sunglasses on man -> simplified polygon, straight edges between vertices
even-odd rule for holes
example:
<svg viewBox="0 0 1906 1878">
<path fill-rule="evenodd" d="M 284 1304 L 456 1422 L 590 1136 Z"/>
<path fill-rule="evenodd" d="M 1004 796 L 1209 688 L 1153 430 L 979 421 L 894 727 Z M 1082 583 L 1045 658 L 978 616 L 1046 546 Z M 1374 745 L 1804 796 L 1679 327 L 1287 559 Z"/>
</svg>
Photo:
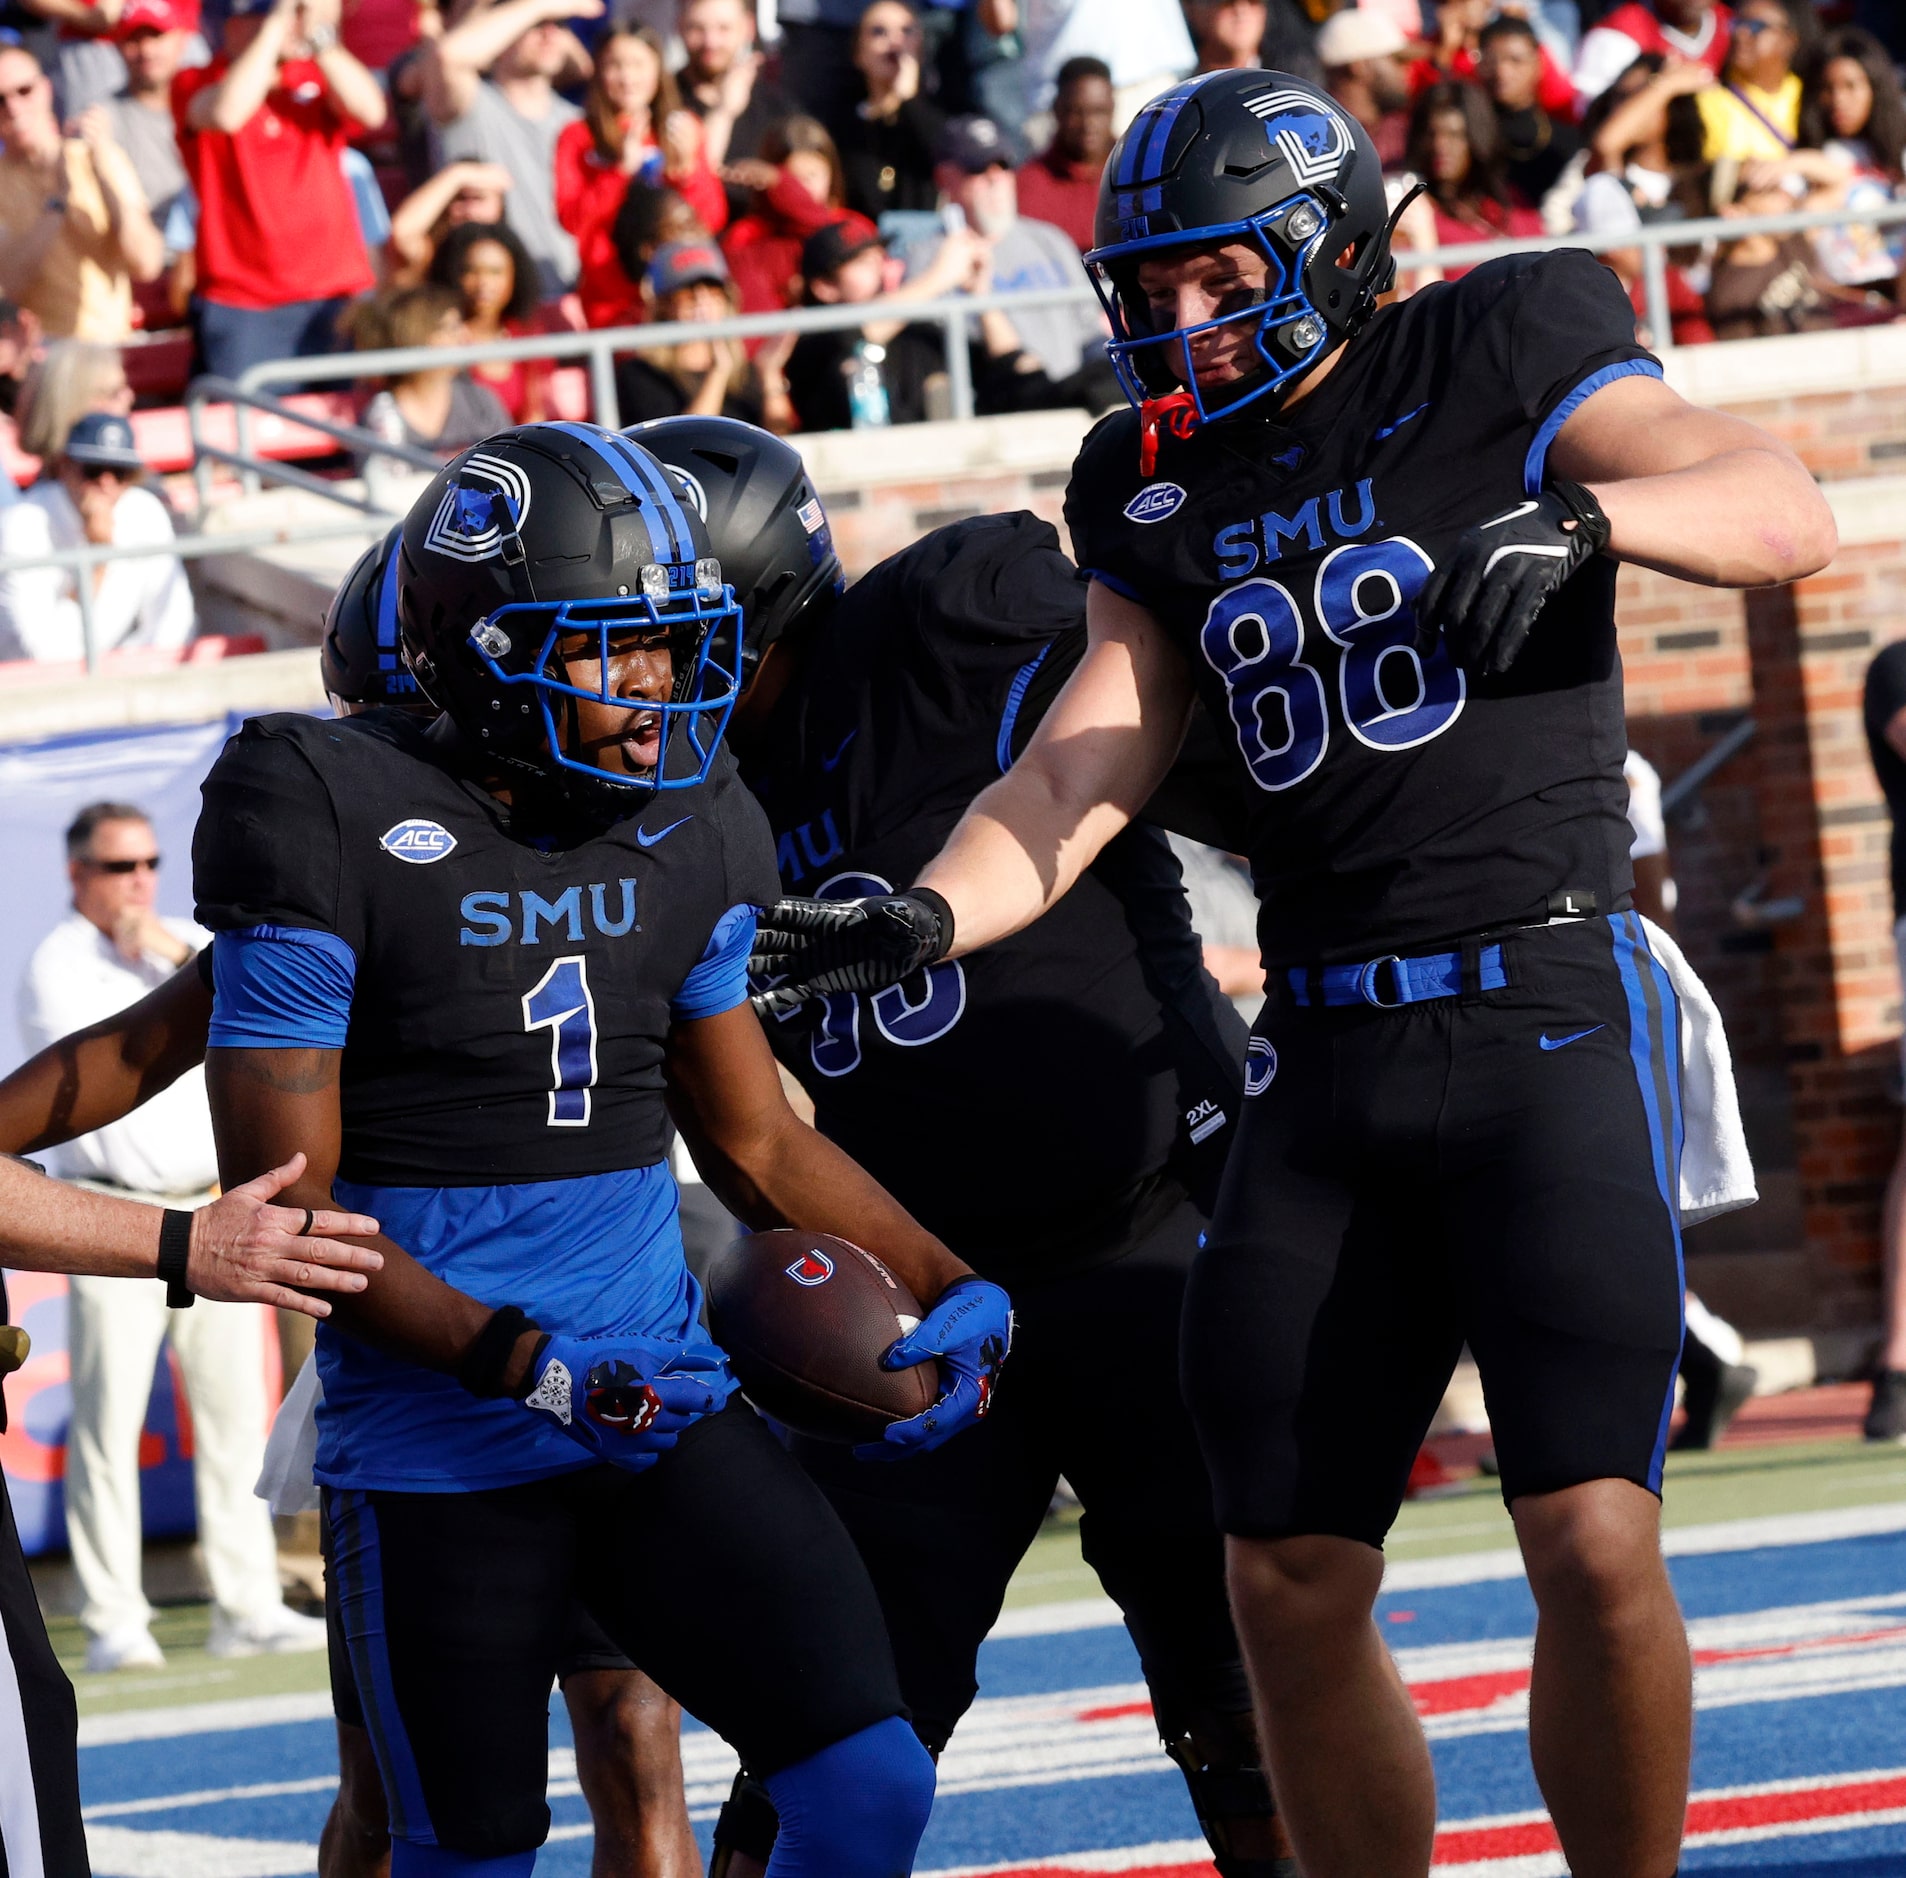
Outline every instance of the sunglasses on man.
<svg viewBox="0 0 1906 1878">
<path fill-rule="evenodd" d="M 90 869 L 103 874 L 119 876 L 129 875 L 142 869 L 156 873 L 161 867 L 162 857 L 156 854 L 152 856 L 102 860 L 88 859 L 82 864 Z"/>
</svg>

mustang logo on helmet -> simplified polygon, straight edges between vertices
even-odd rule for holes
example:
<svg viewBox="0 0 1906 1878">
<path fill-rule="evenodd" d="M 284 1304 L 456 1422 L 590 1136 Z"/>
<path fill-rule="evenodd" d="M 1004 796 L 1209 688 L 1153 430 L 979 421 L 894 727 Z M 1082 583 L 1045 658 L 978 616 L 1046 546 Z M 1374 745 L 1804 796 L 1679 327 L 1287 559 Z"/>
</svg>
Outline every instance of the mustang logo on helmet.
<svg viewBox="0 0 1906 1878">
<path fill-rule="evenodd" d="M 427 549 L 468 563 L 488 559 L 500 553 L 505 534 L 517 534 L 530 513 L 530 482 L 518 466 L 497 456 L 476 452 L 461 467 L 462 480 L 446 487 L 423 543 Z"/>
<path fill-rule="evenodd" d="M 1299 184 L 1306 187 L 1332 179 L 1352 143 L 1336 115 L 1319 109 L 1313 97 L 1289 91 L 1277 91 L 1247 101 L 1245 108 L 1262 120 L 1271 144 L 1280 152 Z"/>
</svg>

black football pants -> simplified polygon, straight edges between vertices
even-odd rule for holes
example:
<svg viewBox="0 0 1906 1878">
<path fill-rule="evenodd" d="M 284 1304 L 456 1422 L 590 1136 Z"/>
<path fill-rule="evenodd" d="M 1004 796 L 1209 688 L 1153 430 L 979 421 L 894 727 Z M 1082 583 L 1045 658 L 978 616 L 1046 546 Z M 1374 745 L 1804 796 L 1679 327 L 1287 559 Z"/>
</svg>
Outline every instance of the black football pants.
<svg viewBox="0 0 1906 1878">
<path fill-rule="evenodd" d="M 0 1875 L 40 1870 L 48 1878 L 87 1878 L 90 1870 L 79 1800 L 76 1703 L 73 1689 L 53 1653 L 24 1557 L 4 1480 L 0 1476 L 0 1631 L 4 1632 L 5 1655 L 0 1658 Z"/>
<path fill-rule="evenodd" d="M 977 1652 L 1000 1611 L 1009 1579 L 1039 1530 L 1061 1474 L 1081 1498 L 1083 1554 L 1121 1610 L 1138 1649 L 1161 1733 L 1175 1739 L 1198 1717 L 1248 1712 L 1249 1695 L 1225 1596 L 1223 1552 L 1203 1463 L 1177 1384 L 1179 1324 L 1186 1277 L 1206 1219 L 1187 1201 L 1109 1261 L 1067 1278 L 1010 1283 L 1018 1330 L 990 1415 L 935 1452 L 896 1463 L 859 1463 L 845 1447 L 796 1438 L 793 1449 L 842 1517 L 876 1584 L 916 1732 L 937 1754 L 975 1697 Z"/>
</svg>

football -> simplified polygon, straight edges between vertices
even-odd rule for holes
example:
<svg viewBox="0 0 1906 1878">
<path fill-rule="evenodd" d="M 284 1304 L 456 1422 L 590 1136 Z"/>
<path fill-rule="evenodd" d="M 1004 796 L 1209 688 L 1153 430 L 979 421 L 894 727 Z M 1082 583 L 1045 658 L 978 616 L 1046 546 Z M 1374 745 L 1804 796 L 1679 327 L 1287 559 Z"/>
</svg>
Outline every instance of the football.
<svg viewBox="0 0 1906 1878">
<path fill-rule="evenodd" d="M 878 1258 L 842 1238 L 783 1228 L 743 1237 L 723 1249 L 710 1263 L 705 1284 L 712 1334 L 729 1356 L 742 1389 L 760 1411 L 799 1433 L 838 1443 L 877 1440 L 886 1426 L 927 1409 L 939 1390 L 939 1372 L 934 1362 L 893 1371 L 881 1369 L 879 1359 L 897 1338 L 916 1327 L 922 1311 L 908 1288 Z"/>
</svg>

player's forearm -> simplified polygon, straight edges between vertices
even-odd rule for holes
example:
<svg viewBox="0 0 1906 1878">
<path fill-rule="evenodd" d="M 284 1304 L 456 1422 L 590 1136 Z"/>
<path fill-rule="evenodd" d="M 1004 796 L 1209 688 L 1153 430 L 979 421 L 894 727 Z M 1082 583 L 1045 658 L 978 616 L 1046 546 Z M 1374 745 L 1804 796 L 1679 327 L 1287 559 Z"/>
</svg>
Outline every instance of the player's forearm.
<svg viewBox="0 0 1906 1878">
<path fill-rule="evenodd" d="M 952 909 L 954 920 L 953 958 L 975 951 L 1026 927 L 1062 898 L 1097 854 L 1130 821 L 1132 810 L 1116 802 L 1080 805 L 1036 756 L 1036 743 L 1010 773 L 975 799 L 943 847 L 913 883 L 939 893 Z"/>
<path fill-rule="evenodd" d="M 1666 474 L 1589 485 L 1611 522 L 1610 551 L 1621 558 L 1700 585 L 1741 588 L 1776 585 L 1818 572 L 1837 550 L 1837 531 L 1829 504 L 1796 459 L 1782 449 L 1743 448 Z"/>
</svg>

